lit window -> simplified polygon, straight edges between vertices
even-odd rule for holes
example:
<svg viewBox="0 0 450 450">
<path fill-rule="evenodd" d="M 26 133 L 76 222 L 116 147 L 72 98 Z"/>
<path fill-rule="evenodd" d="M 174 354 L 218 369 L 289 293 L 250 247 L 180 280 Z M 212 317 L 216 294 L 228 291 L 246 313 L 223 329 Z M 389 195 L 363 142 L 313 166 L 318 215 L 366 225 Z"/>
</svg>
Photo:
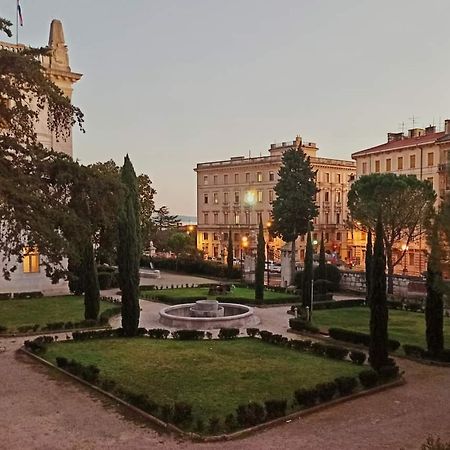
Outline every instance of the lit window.
<svg viewBox="0 0 450 450">
<path fill-rule="evenodd" d="M 274 192 L 275 191 L 269 190 L 269 202 L 272 202 L 274 199 Z"/>
<path fill-rule="evenodd" d="M 263 192 L 264 191 L 261 190 L 257 191 L 257 201 L 260 203 L 264 202 L 263 201 Z"/>
<path fill-rule="evenodd" d="M 257 172 L 257 182 L 262 182 L 262 172 Z"/>
<path fill-rule="evenodd" d="M 219 202 L 219 200 L 218 193 L 214 193 L 213 196 L 213 200 L 214 204 L 218 204 Z"/>
<path fill-rule="evenodd" d="M 399 170 L 403 170 L 403 157 L 398 157 L 397 162 L 398 171 Z"/>
<path fill-rule="evenodd" d="M 240 222 L 240 217 L 239 213 L 236 212 L 234 216 L 234 222 L 237 226 Z"/>
<path fill-rule="evenodd" d="M 410 155 L 410 168 L 413 169 L 416 167 L 416 155 Z"/>
<path fill-rule="evenodd" d="M 24 273 L 38 273 L 40 270 L 40 257 L 39 253 L 36 248 L 32 248 L 26 247 L 23 252 L 23 269 Z"/>
<path fill-rule="evenodd" d="M 238 204 L 240 201 L 240 196 L 239 192 L 235 192 L 234 198 L 234 202 Z"/>
</svg>

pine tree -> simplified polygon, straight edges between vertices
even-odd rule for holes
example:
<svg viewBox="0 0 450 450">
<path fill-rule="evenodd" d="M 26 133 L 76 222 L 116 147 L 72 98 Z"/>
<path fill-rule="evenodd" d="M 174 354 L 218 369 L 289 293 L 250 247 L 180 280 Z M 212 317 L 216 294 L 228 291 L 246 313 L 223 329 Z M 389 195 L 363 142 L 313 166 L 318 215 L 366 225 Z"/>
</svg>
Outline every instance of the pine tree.
<svg viewBox="0 0 450 450">
<path fill-rule="evenodd" d="M 313 274 L 313 249 L 311 237 L 311 233 L 308 229 L 305 257 L 304 264 L 304 268 L 302 288 L 302 303 L 304 308 L 309 307 L 311 311 L 312 298 L 311 297 L 312 292 Z"/>
<path fill-rule="evenodd" d="M 388 314 L 386 288 L 386 261 L 383 238 L 383 227 L 380 213 L 376 227 L 372 272 L 372 285 L 369 302 L 370 306 L 370 334 L 369 361 L 372 367 L 377 370 L 389 363 L 388 354 Z"/>
<path fill-rule="evenodd" d="M 277 198 L 272 202 L 273 229 L 274 233 L 279 236 L 286 242 L 292 242 L 291 267 L 291 284 L 294 284 L 296 251 L 295 244 L 296 239 L 301 235 L 306 233 L 311 220 L 318 215 L 318 209 L 314 199 L 317 192 L 315 176 L 309 157 L 305 156 L 300 144 L 299 148 L 293 148 L 286 151 L 282 157 L 282 163 L 278 173 L 279 179 L 274 189 Z"/>
<path fill-rule="evenodd" d="M 437 223 L 435 223 L 432 230 L 431 241 L 431 253 L 428 261 L 426 281 L 427 292 L 425 312 L 427 349 L 432 356 L 437 356 L 444 349 L 443 320 L 443 304 L 442 281 L 441 259 Z"/>
<path fill-rule="evenodd" d="M 259 227 L 257 246 L 257 254 L 255 272 L 255 300 L 257 304 L 262 303 L 264 296 L 264 280 L 265 258 L 265 244 L 263 227 L 262 220 L 260 220 Z"/>
<path fill-rule="evenodd" d="M 139 210 L 139 199 L 137 179 L 134 169 L 128 155 L 124 158 L 124 164 L 121 170 L 121 179 L 125 189 L 123 200 L 119 213 L 118 222 L 118 229 L 119 239 L 117 252 L 118 256 L 119 281 L 122 294 L 122 326 L 126 335 L 131 336 L 136 335 L 139 323 L 140 310 L 139 303 L 139 263 L 141 254 Z"/>
<path fill-rule="evenodd" d="M 85 320 L 97 320 L 100 306 L 100 296 L 98 276 L 93 247 L 90 241 L 86 244 L 83 258 L 84 286 L 85 291 L 84 295 L 85 313 Z"/>
<path fill-rule="evenodd" d="M 230 227 L 228 235 L 227 257 L 227 265 L 228 277 L 232 279 L 233 269 L 233 251 L 232 232 L 231 227 Z"/>
<path fill-rule="evenodd" d="M 369 302 L 372 283 L 372 278 L 371 280 L 372 272 L 373 251 L 372 244 L 372 233 L 369 228 L 366 247 L 365 263 L 365 267 L 366 273 L 365 271 L 366 285 L 366 299 L 367 303 Z"/>
</svg>

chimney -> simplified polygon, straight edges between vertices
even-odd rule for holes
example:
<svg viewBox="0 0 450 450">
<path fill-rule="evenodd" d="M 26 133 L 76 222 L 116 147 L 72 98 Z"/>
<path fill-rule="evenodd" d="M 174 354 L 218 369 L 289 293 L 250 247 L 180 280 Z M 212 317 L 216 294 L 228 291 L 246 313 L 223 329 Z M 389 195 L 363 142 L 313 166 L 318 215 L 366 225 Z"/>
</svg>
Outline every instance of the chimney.
<svg viewBox="0 0 450 450">
<path fill-rule="evenodd" d="M 387 134 L 388 143 L 391 142 L 395 141 L 399 141 L 405 138 L 402 132 L 398 132 L 394 133 L 391 132 Z"/>
<path fill-rule="evenodd" d="M 426 135 L 433 134 L 436 132 L 436 127 L 431 125 L 429 125 L 429 126 L 425 128 L 425 133 Z"/>
<path fill-rule="evenodd" d="M 450 119 L 446 119 L 445 122 L 445 134 L 450 134 Z"/>
<path fill-rule="evenodd" d="M 425 130 L 421 128 L 413 128 L 408 130 L 408 137 L 410 138 L 414 138 L 419 137 L 425 134 Z"/>
</svg>

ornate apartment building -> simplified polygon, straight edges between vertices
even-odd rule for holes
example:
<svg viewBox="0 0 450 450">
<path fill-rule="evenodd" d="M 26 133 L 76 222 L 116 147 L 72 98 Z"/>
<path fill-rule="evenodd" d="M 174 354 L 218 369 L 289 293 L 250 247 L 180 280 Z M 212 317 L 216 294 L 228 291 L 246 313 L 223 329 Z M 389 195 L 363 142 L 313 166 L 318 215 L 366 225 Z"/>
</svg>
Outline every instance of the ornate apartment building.
<svg viewBox="0 0 450 450">
<path fill-rule="evenodd" d="M 318 148 L 315 143 L 303 141 L 298 135 L 295 141 L 271 145 L 267 156 L 247 157 L 241 156 L 222 161 L 199 163 L 195 170 L 197 174 L 197 245 L 207 257 L 224 260 L 227 251 L 228 235 L 231 229 L 235 257 L 240 258 L 243 253 L 255 251 L 258 226 L 261 217 L 265 228 L 266 242 L 270 241 L 270 259 L 280 260 L 280 247 L 284 244 L 280 239 L 272 239 L 270 235 L 271 205 L 275 197 L 274 187 L 277 183 L 282 154 L 288 149 L 300 147 L 310 158 L 312 164 L 317 173 L 317 186 L 319 190 L 316 199 L 319 206 L 319 215 L 315 221 L 313 239 L 317 246 L 323 230 L 327 251 L 344 259 L 351 257 L 352 249 L 348 247 L 346 226 L 347 216 L 347 195 L 350 183 L 356 173 L 355 162 L 317 156 Z M 298 253 L 297 258 L 300 262 L 304 259 L 305 242 L 303 237 L 298 240 L 297 247 Z"/>
<path fill-rule="evenodd" d="M 450 190 L 450 182 L 448 172 L 450 161 L 450 120 L 446 120 L 444 130 L 437 131 L 435 126 L 430 126 L 424 129 L 420 128 L 409 129 L 407 136 L 402 133 L 387 133 L 387 142 L 352 154 L 352 158 L 356 161 L 356 177 L 372 173 L 379 173 L 392 172 L 398 174 L 413 175 L 420 179 L 429 181 L 438 195 L 437 204 L 438 206 L 444 194 Z M 413 275 L 420 275 L 426 268 L 426 242 L 425 237 L 421 237 L 407 246 L 402 243 L 398 243 L 397 254 L 406 249 L 406 257 L 397 268 L 397 272 Z M 360 249 L 363 257 L 364 249 Z"/>
<path fill-rule="evenodd" d="M 39 57 L 47 75 L 62 91 L 70 100 L 73 90 L 73 86 L 83 75 L 71 71 L 69 63 L 68 49 L 65 43 L 63 28 L 60 20 L 53 20 L 50 27 L 48 47 L 49 51 L 47 55 Z M 18 269 L 11 275 L 11 280 L 7 281 L 0 277 L 0 293 L 10 293 L 40 291 L 46 294 L 68 293 L 67 281 L 56 284 L 52 284 L 50 280 L 41 269 L 39 252 L 35 251 L 24 256 L 22 263 L 18 263 Z M 40 112 L 36 128 L 38 139 L 44 146 L 73 156 L 72 138 L 71 134 L 65 139 L 56 140 L 54 132 L 48 129 L 46 110 Z M 4 42 L 0 42 L 0 49 L 17 52 L 26 47 L 23 43 L 17 45 Z"/>
</svg>

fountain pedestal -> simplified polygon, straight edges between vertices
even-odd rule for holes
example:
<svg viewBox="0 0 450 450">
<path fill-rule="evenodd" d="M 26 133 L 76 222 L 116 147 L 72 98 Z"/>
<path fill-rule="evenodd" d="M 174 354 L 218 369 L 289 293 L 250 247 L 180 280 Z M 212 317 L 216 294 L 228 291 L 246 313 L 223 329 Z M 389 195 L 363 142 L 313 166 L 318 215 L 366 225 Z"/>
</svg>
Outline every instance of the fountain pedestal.
<svg viewBox="0 0 450 450">
<path fill-rule="evenodd" d="M 195 305 L 190 308 L 191 317 L 224 317 L 224 308 L 220 306 L 218 300 L 200 300 L 196 301 Z"/>
</svg>

